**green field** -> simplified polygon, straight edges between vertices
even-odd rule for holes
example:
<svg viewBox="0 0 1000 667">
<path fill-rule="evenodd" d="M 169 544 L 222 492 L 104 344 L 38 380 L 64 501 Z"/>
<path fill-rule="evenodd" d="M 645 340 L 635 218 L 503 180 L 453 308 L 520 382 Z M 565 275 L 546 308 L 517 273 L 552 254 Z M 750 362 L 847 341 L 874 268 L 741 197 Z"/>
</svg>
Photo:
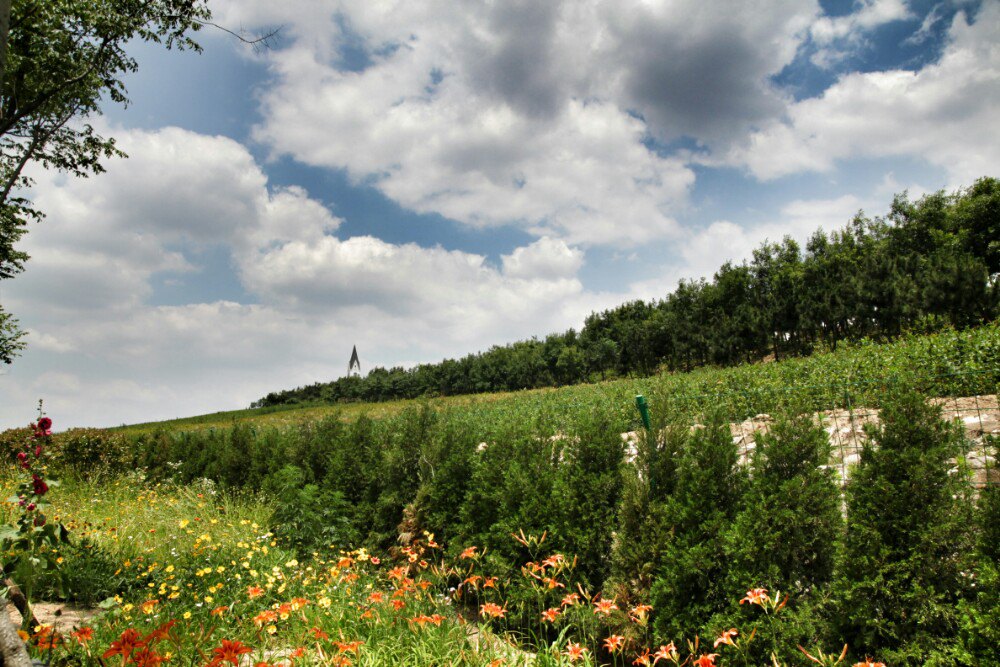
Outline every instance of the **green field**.
<svg viewBox="0 0 1000 667">
<path fill-rule="evenodd" d="M 334 405 L 298 405 L 230 411 L 159 422 L 130 425 L 113 430 L 129 435 L 225 428 L 238 424 L 266 427 L 294 426 L 332 416 L 351 422 L 362 415 L 379 421 L 425 404 L 436 410 L 465 413 L 468 419 L 491 423 L 510 414 L 520 419 L 558 418 L 582 411 L 600 411 L 614 416 L 624 430 L 632 430 L 638 417 L 632 405 L 636 394 L 645 394 L 653 409 L 676 414 L 694 414 L 709 406 L 722 407 L 730 418 L 737 420 L 788 405 L 814 410 L 876 403 L 878 394 L 887 383 L 912 382 L 929 395 L 952 396 L 994 393 L 1000 377 L 1000 325 L 995 323 L 972 329 L 927 335 L 911 335 L 886 345 L 869 342 L 840 346 L 837 351 L 777 362 L 749 364 L 727 368 L 705 368 L 688 373 L 668 373 L 650 377 L 617 379 L 599 383 L 556 388 L 379 403 L 349 403 Z"/>
</svg>

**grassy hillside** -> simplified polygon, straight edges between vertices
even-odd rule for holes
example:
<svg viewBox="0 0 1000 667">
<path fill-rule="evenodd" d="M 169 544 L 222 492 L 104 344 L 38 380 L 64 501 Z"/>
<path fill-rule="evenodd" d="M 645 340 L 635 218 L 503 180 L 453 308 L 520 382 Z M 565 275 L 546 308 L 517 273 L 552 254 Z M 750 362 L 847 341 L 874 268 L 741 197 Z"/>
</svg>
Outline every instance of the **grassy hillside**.
<svg viewBox="0 0 1000 667">
<path fill-rule="evenodd" d="M 425 404 L 436 410 L 466 413 L 469 420 L 488 424 L 514 414 L 528 420 L 565 418 L 574 413 L 596 411 L 608 414 L 629 431 L 638 417 L 632 405 L 636 394 L 646 394 L 653 409 L 680 415 L 703 411 L 707 406 L 722 407 L 730 418 L 739 419 L 761 412 L 770 412 L 788 403 L 814 410 L 845 406 L 848 401 L 858 404 L 875 404 L 880 389 L 893 380 L 916 382 L 923 392 L 943 396 L 993 393 L 1000 378 L 1000 324 L 994 323 L 974 329 L 904 337 L 890 344 L 861 343 L 841 346 L 837 351 L 770 363 L 755 363 L 726 368 L 704 368 L 688 373 L 674 373 L 557 388 L 378 403 L 348 403 L 340 405 L 283 406 L 224 412 L 173 420 L 132 425 L 114 429 L 130 436 L 163 431 L 174 432 L 224 428 L 238 424 L 266 427 L 295 426 L 333 416 L 352 422 L 362 415 L 379 421 Z"/>
<path fill-rule="evenodd" d="M 109 650 L 131 629 L 153 638 L 158 624 L 178 620 L 174 652 L 184 664 L 203 664 L 215 642 L 239 640 L 261 661 L 302 649 L 306 664 L 329 664 L 331 642 L 365 642 L 354 664 L 500 664 L 497 652 L 472 648 L 456 607 L 534 651 L 538 667 L 570 664 L 585 646 L 584 664 L 640 664 L 646 651 L 699 637 L 731 667 L 768 664 L 773 651 L 784 665 L 803 664 L 797 645 L 826 650 L 850 644 L 848 665 L 871 654 L 894 666 L 998 664 L 997 642 L 985 640 L 1000 617 L 1000 558 L 994 538 L 1000 529 L 1000 485 L 977 490 L 963 457 L 970 441 L 927 397 L 995 393 L 1000 379 L 1000 326 L 908 337 L 888 345 L 860 344 L 810 358 L 537 391 L 386 404 L 236 412 L 111 430 L 79 429 L 49 437 L 23 429 L 0 433 L 0 450 L 10 462 L 0 486 L 23 497 L 5 508 L 31 536 L 46 488 L 33 475 L 51 470 L 70 482 L 52 490 L 55 515 L 96 544 L 59 552 L 73 599 L 92 600 L 116 593 L 112 614 L 95 623 L 94 645 Z M 824 427 L 794 414 L 845 405 L 880 407 L 882 418 L 843 489 L 828 465 L 829 441 Z M 763 412 L 776 416 L 772 433 L 759 436 L 755 455 L 743 463 L 727 422 Z M 385 555 L 378 571 L 341 568 L 345 552 Z M 642 432 L 633 401 L 638 392 L 649 398 L 656 439 Z M 981 453 L 995 466 L 998 440 L 985 436 Z M 632 451 L 620 436 L 625 430 L 640 430 Z M 793 601 L 779 610 L 776 590 Z M 691 646 L 681 661 L 703 652 Z M 169 641 L 149 639 L 158 650 Z"/>
</svg>

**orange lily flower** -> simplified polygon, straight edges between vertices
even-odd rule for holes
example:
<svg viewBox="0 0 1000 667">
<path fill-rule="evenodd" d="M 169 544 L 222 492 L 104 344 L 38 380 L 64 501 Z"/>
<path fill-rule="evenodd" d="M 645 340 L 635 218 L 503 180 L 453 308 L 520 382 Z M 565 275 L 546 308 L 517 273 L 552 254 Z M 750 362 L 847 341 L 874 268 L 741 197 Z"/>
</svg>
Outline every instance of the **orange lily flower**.
<svg viewBox="0 0 1000 667">
<path fill-rule="evenodd" d="M 648 648 L 646 648 L 643 654 L 638 656 L 634 659 L 632 664 L 639 666 L 648 667 L 652 664 L 650 660 L 650 652 Z"/>
<path fill-rule="evenodd" d="M 87 643 L 93 639 L 93 629 L 89 627 L 81 627 L 70 634 L 80 644 L 86 646 Z"/>
<path fill-rule="evenodd" d="M 103 659 L 107 659 L 115 655 L 121 655 L 126 661 L 135 649 L 145 646 L 145 642 L 139 632 L 133 628 L 129 628 L 124 631 L 118 640 L 113 641 L 108 650 L 102 655 Z"/>
<path fill-rule="evenodd" d="M 654 664 L 660 660 L 676 661 L 678 654 L 675 644 L 671 642 L 667 645 L 661 645 L 658 650 L 654 655 Z"/>
<path fill-rule="evenodd" d="M 769 601 L 770 597 L 766 588 L 753 588 L 755 589 L 748 590 L 744 598 L 739 601 L 741 605 L 745 603 L 755 604 L 763 607 L 765 603 Z"/>
<path fill-rule="evenodd" d="M 480 615 L 484 617 L 489 616 L 493 618 L 501 618 L 505 617 L 506 609 L 494 603 L 487 602 L 482 605 L 480 611 Z"/>
<path fill-rule="evenodd" d="M 727 631 L 723 631 L 721 635 L 715 640 L 713 648 L 717 648 L 721 644 L 735 646 L 736 644 L 732 638 L 738 634 L 737 628 L 732 628 Z"/>
<path fill-rule="evenodd" d="M 580 600 L 580 595 L 576 593 L 570 593 L 563 597 L 561 602 L 561 606 L 565 607 L 570 606 L 577 604 Z"/>
<path fill-rule="evenodd" d="M 557 608 L 549 608 L 541 613 L 542 620 L 546 622 L 552 623 L 557 619 L 560 614 L 560 610 Z"/>
<path fill-rule="evenodd" d="M 611 600 L 598 600 L 594 602 L 594 609 L 595 613 L 602 614 L 606 616 L 610 615 L 612 611 L 617 610 L 618 608 L 613 599 Z"/>
<path fill-rule="evenodd" d="M 614 653 L 618 651 L 623 647 L 624 641 L 624 637 L 620 635 L 611 635 L 604 640 L 604 646 L 607 651 L 611 653 Z"/>
<path fill-rule="evenodd" d="M 223 639 L 220 646 L 214 649 L 211 664 L 215 665 L 219 665 L 223 662 L 228 662 L 234 665 L 239 665 L 239 656 L 251 653 L 252 649 L 238 641 L 232 641 Z"/>
<path fill-rule="evenodd" d="M 566 647 L 565 654 L 572 663 L 583 658 L 588 649 L 577 643 L 569 642 Z"/>
</svg>

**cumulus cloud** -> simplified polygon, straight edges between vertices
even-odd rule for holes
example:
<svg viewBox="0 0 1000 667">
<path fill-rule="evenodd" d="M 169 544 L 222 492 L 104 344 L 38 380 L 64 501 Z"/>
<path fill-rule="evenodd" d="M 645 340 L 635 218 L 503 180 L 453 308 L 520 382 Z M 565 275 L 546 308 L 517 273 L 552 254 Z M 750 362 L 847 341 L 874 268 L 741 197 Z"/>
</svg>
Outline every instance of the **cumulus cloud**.
<svg viewBox="0 0 1000 667">
<path fill-rule="evenodd" d="M 219 11 L 226 20 L 247 24 L 286 23 L 290 46 L 267 56 L 276 81 L 263 95 L 263 119 L 254 136 L 276 151 L 312 165 L 343 169 L 414 211 L 437 213 L 476 227 L 511 225 L 574 244 L 630 246 L 679 234 L 675 213 L 683 208 L 695 175 L 681 160 L 652 148 L 651 137 L 666 142 L 688 136 L 706 146 L 723 145 L 782 111 L 787 99 L 768 81 L 793 59 L 818 8 L 815 3 L 787 0 L 754 7 L 737 5 L 722 13 L 696 0 L 662 2 L 589 0 L 585 2 L 399 3 L 338 2 L 319 9 L 316 3 L 222 2 Z M 362 43 L 366 55 L 361 67 L 346 68 L 338 51 L 349 41 Z"/>
<path fill-rule="evenodd" d="M 560 239 L 544 238 L 511 252 L 495 267 L 482 255 L 436 247 L 389 243 L 370 236 L 336 238 L 340 220 L 301 188 L 273 188 L 246 148 L 229 139 L 171 128 L 155 131 L 115 130 L 130 160 L 110 163 L 106 174 L 84 182 L 39 172 L 33 195 L 49 217 L 26 238 L 26 249 L 34 255 L 24 275 L 5 285 L 4 302 L 30 330 L 32 348 L 13 368 L 1 401 L 29 415 L 39 394 L 64 423 L 107 424 L 241 406 L 273 389 L 338 376 L 352 344 L 384 363 L 413 358 L 435 359 L 578 324 L 587 312 L 608 297 L 587 293 L 576 276 L 584 253 Z M 246 294 L 244 301 L 152 305 L 153 282 L 165 272 L 183 277 L 198 271 L 206 248 L 225 248 Z M 13 408 L 1 425 L 21 423 Z"/>
<path fill-rule="evenodd" d="M 845 74 L 819 97 L 802 100 L 789 107 L 786 119 L 774 122 L 751 135 L 742 145 L 728 154 L 728 164 L 744 164 L 759 179 L 770 179 L 804 171 L 830 171 L 841 160 L 859 157 L 905 156 L 925 160 L 947 171 L 953 188 L 968 183 L 981 176 L 995 173 L 1000 163 L 1000 136 L 996 131 L 996 110 L 1000 104 L 1000 3 L 985 4 L 972 25 L 964 13 L 957 14 L 949 30 L 949 42 L 940 60 L 915 72 L 899 70 Z"/>
</svg>

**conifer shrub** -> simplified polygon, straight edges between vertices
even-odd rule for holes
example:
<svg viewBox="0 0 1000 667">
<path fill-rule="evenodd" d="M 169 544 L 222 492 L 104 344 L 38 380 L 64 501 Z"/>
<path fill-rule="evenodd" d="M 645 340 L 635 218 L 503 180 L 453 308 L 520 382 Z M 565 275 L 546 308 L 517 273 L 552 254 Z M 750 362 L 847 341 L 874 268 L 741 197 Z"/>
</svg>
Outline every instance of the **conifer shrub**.
<svg viewBox="0 0 1000 667">
<path fill-rule="evenodd" d="M 973 579 L 975 594 L 974 599 L 963 601 L 960 607 L 963 618 L 961 633 L 961 650 L 957 652 L 956 664 L 981 665 L 1000 664 L 1000 486 L 993 485 L 982 489 L 979 497 L 977 514 L 979 533 L 977 554 L 978 562 L 974 572 L 965 573 Z M 1000 442 L 995 438 L 987 438 L 987 446 L 995 458 L 1000 454 Z"/>
<path fill-rule="evenodd" d="M 826 467 L 830 448 L 827 432 L 809 414 L 780 417 L 769 431 L 758 436 L 751 462 L 751 478 L 743 507 L 726 532 L 723 547 L 728 571 L 724 580 L 731 599 L 736 599 L 744 590 L 769 589 L 772 596 L 781 595 L 788 599 L 781 624 L 772 623 L 772 617 L 749 605 L 734 605 L 707 623 L 709 635 L 736 625 L 745 627 L 748 617 L 759 624 L 756 639 L 749 647 L 751 659 L 763 664 L 770 660 L 772 652 L 784 661 L 797 661 L 796 645 L 812 646 L 822 642 L 822 608 L 828 585 L 833 577 L 837 546 L 843 532 L 840 493 L 835 483 L 833 471 Z"/>
<path fill-rule="evenodd" d="M 847 489 L 847 529 L 835 590 L 838 600 L 834 622 L 839 633 L 859 656 L 878 652 L 888 664 L 899 666 L 949 663 L 933 658 L 953 652 L 959 629 L 958 605 L 973 595 L 970 577 L 974 556 L 974 524 L 968 482 L 961 473 L 949 474 L 949 459 L 964 449 L 966 439 L 959 425 L 944 422 L 937 407 L 929 405 L 920 394 L 904 388 L 893 389 L 882 405 L 881 426 L 869 430 L 870 442 L 864 446 L 858 466 Z"/>
<path fill-rule="evenodd" d="M 648 603 L 649 594 L 656 576 L 658 564 L 662 561 L 669 531 L 667 501 L 673 493 L 677 482 L 677 465 L 689 435 L 689 427 L 679 424 L 658 423 L 652 431 L 656 436 L 644 430 L 638 434 L 635 465 L 625 466 L 622 475 L 622 491 L 616 519 L 617 525 L 613 538 L 611 573 L 605 587 L 605 597 L 612 597 L 626 604 L 635 605 Z"/>
<path fill-rule="evenodd" d="M 678 462 L 676 486 L 666 505 L 668 532 L 661 536 L 666 543 L 651 594 L 657 636 L 666 641 L 695 636 L 699 632 L 704 621 L 728 606 L 731 596 L 725 585 L 728 569 L 723 549 L 726 531 L 743 507 L 747 481 L 746 471 L 738 465 L 737 450 L 724 417 L 717 413 L 708 420 L 708 427 L 697 426 L 686 442 Z"/>
</svg>

